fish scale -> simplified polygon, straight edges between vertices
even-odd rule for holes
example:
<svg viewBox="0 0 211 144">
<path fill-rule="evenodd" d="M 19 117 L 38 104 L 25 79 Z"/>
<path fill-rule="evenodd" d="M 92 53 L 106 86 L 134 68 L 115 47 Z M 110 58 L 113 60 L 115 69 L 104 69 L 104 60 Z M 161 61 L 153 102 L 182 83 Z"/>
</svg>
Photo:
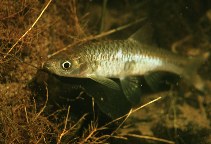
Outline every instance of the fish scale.
<svg viewBox="0 0 211 144">
<path fill-rule="evenodd" d="M 123 40 L 118 40 L 114 41 L 110 41 L 98 42 L 79 47 L 78 53 L 82 59 L 87 60 L 90 67 L 96 67 L 92 74 L 100 76 L 111 77 L 117 77 L 131 75 L 142 75 L 149 71 L 155 70 L 157 67 L 157 70 L 169 71 L 173 71 L 177 69 L 177 73 L 181 73 L 179 66 L 184 64 L 184 58 L 162 50 L 163 49 L 156 50 L 152 50 L 148 45 L 142 45 L 135 41 Z M 134 64 L 133 68 L 125 70 L 125 64 L 128 62 L 133 62 Z M 169 58 L 165 58 L 166 56 L 170 56 Z"/>
</svg>

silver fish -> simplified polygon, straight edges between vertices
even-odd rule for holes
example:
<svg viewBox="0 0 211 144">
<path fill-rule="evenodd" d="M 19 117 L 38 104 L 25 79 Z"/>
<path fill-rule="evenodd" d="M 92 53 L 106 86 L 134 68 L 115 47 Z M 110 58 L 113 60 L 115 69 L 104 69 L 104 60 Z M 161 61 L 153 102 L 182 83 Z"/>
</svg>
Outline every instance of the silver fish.
<svg viewBox="0 0 211 144">
<path fill-rule="evenodd" d="M 195 75 L 196 77 L 197 70 L 203 61 L 201 58 L 195 58 L 178 55 L 164 49 L 154 47 L 140 40 L 142 30 L 141 30 L 125 40 L 117 40 L 94 42 L 84 44 L 73 48 L 67 51 L 64 51 L 52 57 L 46 61 L 43 67 L 52 73 L 60 76 L 67 77 L 86 78 L 90 78 L 98 82 L 111 88 L 119 90 L 120 88 L 118 84 L 109 78 L 116 78 L 120 79 L 121 86 L 124 93 L 128 98 L 129 100 L 140 91 L 140 86 L 137 79 L 137 76 L 145 76 L 146 82 L 151 86 L 153 86 L 158 76 L 153 73 L 161 71 L 174 73 L 186 79 L 186 80 L 194 83 Z"/>
</svg>

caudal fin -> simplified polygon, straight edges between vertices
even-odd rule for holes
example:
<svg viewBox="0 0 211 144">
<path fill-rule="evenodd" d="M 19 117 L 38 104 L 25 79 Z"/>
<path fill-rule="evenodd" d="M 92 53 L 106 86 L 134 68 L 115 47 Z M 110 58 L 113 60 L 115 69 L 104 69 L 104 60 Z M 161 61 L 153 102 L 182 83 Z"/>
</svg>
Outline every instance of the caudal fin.
<svg viewBox="0 0 211 144">
<path fill-rule="evenodd" d="M 204 91 L 204 86 L 205 88 L 204 84 L 205 85 L 203 80 L 201 78 L 198 73 L 198 71 L 200 67 L 204 62 L 206 59 L 203 57 L 197 57 L 195 58 L 190 58 L 188 59 L 188 63 L 185 68 L 184 73 L 184 78 L 192 85 L 197 89 L 201 91 Z"/>
</svg>

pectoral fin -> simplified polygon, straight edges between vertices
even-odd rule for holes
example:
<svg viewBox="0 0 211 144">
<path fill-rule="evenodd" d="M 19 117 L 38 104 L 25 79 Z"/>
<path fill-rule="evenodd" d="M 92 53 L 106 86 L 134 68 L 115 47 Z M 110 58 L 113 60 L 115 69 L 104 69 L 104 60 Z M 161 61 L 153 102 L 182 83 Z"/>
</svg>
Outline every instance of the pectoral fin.
<svg viewBox="0 0 211 144">
<path fill-rule="evenodd" d="M 89 78 L 103 85 L 115 90 L 120 90 L 120 88 L 118 84 L 114 81 L 110 79 L 105 77 L 101 77 L 89 76 Z"/>
<path fill-rule="evenodd" d="M 140 83 L 138 78 L 136 77 L 128 77 L 120 79 L 121 84 L 122 88 L 123 91 L 128 100 L 134 105 L 135 105 L 139 104 L 141 95 L 142 94 L 141 91 L 141 87 L 142 85 Z"/>
</svg>

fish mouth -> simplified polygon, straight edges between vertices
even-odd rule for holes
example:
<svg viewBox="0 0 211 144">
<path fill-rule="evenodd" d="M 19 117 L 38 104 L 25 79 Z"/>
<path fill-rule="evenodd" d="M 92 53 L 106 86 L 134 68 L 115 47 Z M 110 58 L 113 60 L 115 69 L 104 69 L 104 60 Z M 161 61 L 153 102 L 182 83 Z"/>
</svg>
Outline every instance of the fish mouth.
<svg viewBox="0 0 211 144">
<path fill-rule="evenodd" d="M 50 72 L 50 68 L 51 66 L 50 62 L 46 62 L 42 63 L 42 70 L 48 72 Z"/>
</svg>

